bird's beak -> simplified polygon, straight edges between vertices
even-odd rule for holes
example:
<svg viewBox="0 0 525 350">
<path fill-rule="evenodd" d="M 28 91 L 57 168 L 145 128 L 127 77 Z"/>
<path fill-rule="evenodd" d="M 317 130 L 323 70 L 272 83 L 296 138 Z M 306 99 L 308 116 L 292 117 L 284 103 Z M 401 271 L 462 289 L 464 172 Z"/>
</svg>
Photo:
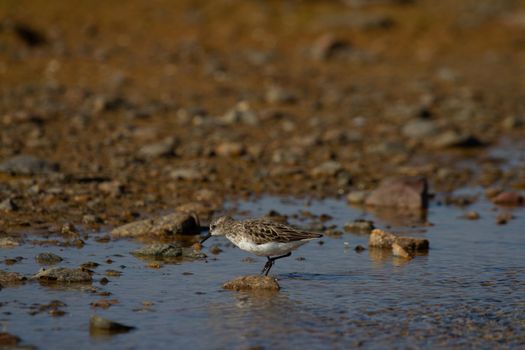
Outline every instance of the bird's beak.
<svg viewBox="0 0 525 350">
<path fill-rule="evenodd" d="M 209 234 L 205 236 L 200 242 L 200 244 L 202 244 L 208 239 L 212 236 L 211 233 L 207 233 Z"/>
</svg>

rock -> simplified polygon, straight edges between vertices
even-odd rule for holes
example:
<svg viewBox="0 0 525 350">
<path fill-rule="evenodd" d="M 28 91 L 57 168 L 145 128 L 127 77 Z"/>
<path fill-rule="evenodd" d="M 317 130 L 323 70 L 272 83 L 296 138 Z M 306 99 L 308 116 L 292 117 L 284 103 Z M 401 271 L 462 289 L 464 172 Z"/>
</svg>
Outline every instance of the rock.
<svg viewBox="0 0 525 350">
<path fill-rule="evenodd" d="M 194 168 L 180 168 L 172 170 L 169 174 L 169 177 L 176 180 L 193 181 L 201 181 L 206 180 L 206 175 L 201 171 Z"/>
<path fill-rule="evenodd" d="M 465 218 L 469 220 L 476 220 L 480 218 L 480 216 L 478 212 L 474 211 L 470 211 L 465 214 Z"/>
<path fill-rule="evenodd" d="M 497 195 L 491 199 L 494 204 L 502 205 L 515 206 L 522 204 L 524 202 L 524 198 L 522 196 L 515 192 L 502 192 Z"/>
<path fill-rule="evenodd" d="M 496 223 L 499 225 L 503 225 L 507 223 L 509 221 L 513 219 L 513 215 L 511 213 L 505 212 L 497 215 L 496 219 Z"/>
<path fill-rule="evenodd" d="M 223 286 L 224 289 L 239 291 L 269 291 L 273 292 L 278 291 L 280 287 L 276 279 L 269 276 L 253 275 L 247 276 L 242 276 L 226 282 Z"/>
<path fill-rule="evenodd" d="M 346 199 L 348 203 L 357 205 L 362 204 L 364 203 L 368 195 L 368 191 L 353 191 L 349 193 L 348 194 L 346 198 Z"/>
<path fill-rule="evenodd" d="M 327 161 L 323 163 L 312 169 L 311 174 L 314 177 L 332 177 L 336 176 L 339 172 L 343 170 L 343 166 L 339 162 L 335 161 Z"/>
<path fill-rule="evenodd" d="M 21 340 L 19 337 L 9 333 L 5 332 L 0 332 L 0 348 L 8 350 L 9 349 L 14 349 L 14 350 L 18 349 L 17 344 L 19 344 Z"/>
<path fill-rule="evenodd" d="M 8 272 L 0 269 L 0 284 L 5 285 L 10 285 L 24 283 L 27 279 L 27 278 L 17 273 L 13 272 Z"/>
<path fill-rule="evenodd" d="M 81 268 L 74 268 L 54 267 L 47 269 L 42 268 L 38 273 L 33 276 L 33 280 L 34 279 L 38 280 L 43 283 L 92 283 L 91 271 Z"/>
<path fill-rule="evenodd" d="M 435 134 L 437 131 L 437 127 L 435 121 L 420 119 L 415 119 L 417 120 L 410 121 L 405 125 L 403 126 L 402 130 L 402 134 L 407 137 L 417 139 L 423 139 L 430 136 Z"/>
<path fill-rule="evenodd" d="M 162 244 L 158 243 L 149 245 L 131 252 L 134 255 L 141 257 L 148 257 L 156 259 L 186 258 L 195 259 L 203 259 L 207 256 L 199 250 L 192 247 L 183 247 L 178 243 L 166 244 Z"/>
<path fill-rule="evenodd" d="M 425 178 L 417 177 L 403 177 L 401 178 L 387 179 L 381 182 L 378 188 L 371 192 L 371 194 L 366 198 L 365 203 L 366 205 L 375 206 L 381 206 L 410 209 L 423 209 L 428 207 L 428 186 Z"/>
<path fill-rule="evenodd" d="M 46 174 L 58 171 L 59 167 L 58 165 L 36 157 L 29 155 L 18 155 L 7 159 L 0 163 L 0 172 L 9 173 L 15 175 L 29 175 Z"/>
<path fill-rule="evenodd" d="M 20 245 L 20 242 L 10 237 L 3 237 L 1 238 L 0 239 L 0 248 L 12 248 Z"/>
<path fill-rule="evenodd" d="M 140 159 L 145 159 L 145 160 L 174 155 L 174 152 L 176 143 L 176 139 L 172 137 L 169 137 L 159 142 L 148 144 L 143 146 L 138 150 L 137 155 Z"/>
<path fill-rule="evenodd" d="M 411 252 L 424 252 L 428 251 L 429 247 L 429 243 L 427 239 L 414 238 L 408 237 L 403 237 L 397 236 L 391 233 L 378 229 L 374 229 L 370 235 L 368 244 L 370 248 L 375 248 L 392 249 L 392 245 L 396 243 L 404 249 Z"/>
<path fill-rule="evenodd" d="M 45 252 L 39 254 L 35 256 L 35 259 L 39 264 L 44 265 L 53 265 L 58 263 L 62 261 L 63 259 L 59 256 L 55 254 L 47 252 Z"/>
<path fill-rule="evenodd" d="M 375 228 L 372 221 L 360 219 L 356 220 L 352 221 L 354 222 L 349 222 L 345 224 L 344 229 L 349 232 L 360 233 L 368 234 Z"/>
<path fill-rule="evenodd" d="M 133 222 L 132 222 L 116 228 L 111 231 L 111 235 L 116 238 L 126 237 L 149 236 L 155 236 L 179 234 L 198 234 L 200 229 L 199 221 L 196 215 L 189 213 L 175 212 L 165 216 Z"/>
<path fill-rule="evenodd" d="M 241 101 L 233 108 L 224 114 L 220 119 L 223 123 L 228 125 L 241 123 L 250 125 L 254 126 L 259 123 L 259 119 L 256 112 L 252 110 L 248 102 L 245 101 Z"/>
<path fill-rule="evenodd" d="M 357 253 L 360 253 L 366 250 L 366 248 L 365 247 L 361 245 L 357 245 L 354 249 Z"/>
<path fill-rule="evenodd" d="M 413 253 L 409 251 L 399 244 L 395 242 L 392 245 L 392 252 L 394 256 L 406 259 L 411 259 L 414 257 Z"/>
<path fill-rule="evenodd" d="M 344 40 L 337 38 L 331 34 L 326 34 L 321 36 L 317 39 L 315 41 L 310 49 L 310 55 L 313 59 L 321 61 L 328 60 L 340 56 L 344 56 L 352 53 L 352 47 L 350 43 Z"/>
<path fill-rule="evenodd" d="M 0 202 L 0 211 L 6 212 L 10 212 L 18 210 L 18 206 L 16 204 L 12 199 L 8 198 Z"/>
<path fill-rule="evenodd" d="M 447 148 L 451 148 L 456 147 L 460 148 L 477 147 L 484 145 L 479 139 L 472 135 L 468 134 L 463 134 L 458 132 L 454 130 L 447 130 L 430 140 L 430 146 L 434 148 L 440 148 L 438 149 Z"/>
<path fill-rule="evenodd" d="M 272 104 L 291 104 L 296 102 L 297 98 L 293 93 L 281 87 L 275 86 L 271 86 L 266 92 L 266 101 Z"/>
<path fill-rule="evenodd" d="M 128 332 L 136 328 L 135 327 L 126 325 L 113 321 L 103 318 L 97 315 L 93 315 L 90 319 L 90 334 L 104 333 L 108 334 L 119 333 L 123 333 Z"/>
<path fill-rule="evenodd" d="M 215 153 L 220 156 L 225 157 L 236 157 L 241 155 L 245 153 L 245 150 L 244 145 L 238 142 L 233 142 L 227 141 L 219 144 L 215 147 Z"/>
</svg>

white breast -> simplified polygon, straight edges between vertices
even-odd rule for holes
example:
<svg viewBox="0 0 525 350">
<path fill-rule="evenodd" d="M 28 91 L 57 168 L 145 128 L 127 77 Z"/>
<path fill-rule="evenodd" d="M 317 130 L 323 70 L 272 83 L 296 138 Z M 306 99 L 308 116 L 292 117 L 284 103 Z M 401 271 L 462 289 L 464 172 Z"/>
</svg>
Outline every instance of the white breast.
<svg viewBox="0 0 525 350">
<path fill-rule="evenodd" d="M 270 256 L 283 255 L 293 250 L 306 243 L 307 243 L 307 240 L 291 242 L 287 243 L 271 242 L 262 244 L 256 244 L 250 240 L 243 237 L 231 237 L 227 236 L 228 239 L 238 247 L 243 250 L 247 251 L 259 256 Z"/>
</svg>

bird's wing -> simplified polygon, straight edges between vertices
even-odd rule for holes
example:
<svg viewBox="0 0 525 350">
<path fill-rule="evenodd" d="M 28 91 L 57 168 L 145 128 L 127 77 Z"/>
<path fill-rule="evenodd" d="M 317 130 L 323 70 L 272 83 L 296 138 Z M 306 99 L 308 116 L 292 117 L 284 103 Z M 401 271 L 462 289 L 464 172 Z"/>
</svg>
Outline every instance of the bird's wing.
<svg viewBox="0 0 525 350">
<path fill-rule="evenodd" d="M 271 241 L 272 242 L 286 243 L 308 239 L 321 238 L 322 234 L 305 231 L 283 224 L 266 219 L 251 219 L 243 221 L 244 230 L 249 233 L 255 244 L 263 244 Z"/>
</svg>

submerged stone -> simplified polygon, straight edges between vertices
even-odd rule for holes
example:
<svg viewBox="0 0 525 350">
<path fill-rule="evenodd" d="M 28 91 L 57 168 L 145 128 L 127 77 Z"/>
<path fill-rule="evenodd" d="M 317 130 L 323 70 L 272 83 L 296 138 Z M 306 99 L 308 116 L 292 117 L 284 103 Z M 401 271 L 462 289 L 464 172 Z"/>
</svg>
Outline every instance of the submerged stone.
<svg viewBox="0 0 525 350">
<path fill-rule="evenodd" d="M 411 252 L 424 252 L 428 251 L 429 247 L 429 241 L 426 239 L 406 237 L 401 237 L 385 231 L 378 229 L 374 229 L 370 235 L 368 244 L 370 248 L 371 247 L 375 248 L 392 249 L 393 244 L 395 243 L 404 249 Z"/>
<path fill-rule="evenodd" d="M 125 333 L 135 329 L 135 327 L 126 325 L 124 324 L 106 319 L 97 315 L 93 315 L 90 319 L 90 333 L 93 335 L 97 333 L 106 333 L 110 334 L 117 333 Z"/>
<path fill-rule="evenodd" d="M 153 244 L 143 247 L 131 252 L 134 255 L 141 257 L 148 257 L 157 259 L 184 258 L 198 259 L 202 259 L 206 258 L 206 255 L 194 247 L 182 247 L 179 243 L 163 244 L 157 243 L 159 244 Z"/>
<path fill-rule="evenodd" d="M 254 275 L 244 276 L 238 277 L 225 283 L 223 286 L 224 289 L 239 291 L 278 291 L 280 287 L 276 279 L 272 277 L 268 276 Z"/>
<path fill-rule="evenodd" d="M 81 268 L 74 268 L 54 267 L 48 269 L 42 268 L 38 273 L 33 276 L 33 278 L 41 282 L 46 283 L 88 283 L 92 282 L 92 274 L 89 270 Z"/>
</svg>

